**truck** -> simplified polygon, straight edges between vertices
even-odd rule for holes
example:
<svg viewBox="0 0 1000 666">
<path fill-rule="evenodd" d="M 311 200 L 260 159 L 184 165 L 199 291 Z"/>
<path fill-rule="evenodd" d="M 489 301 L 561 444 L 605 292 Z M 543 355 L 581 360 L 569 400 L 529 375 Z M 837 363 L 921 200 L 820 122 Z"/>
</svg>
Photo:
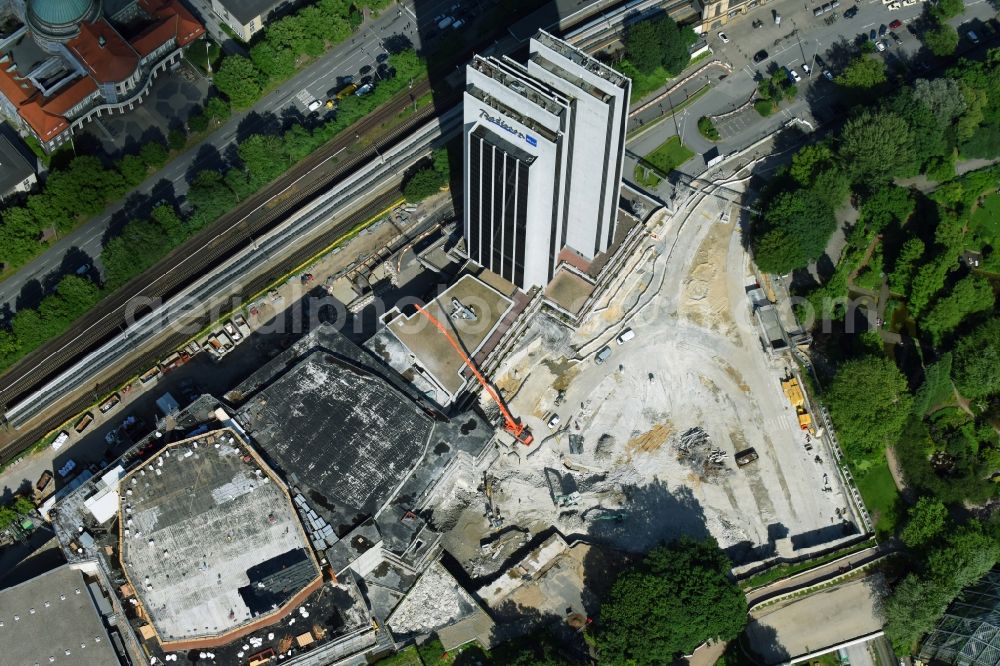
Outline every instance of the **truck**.
<svg viewBox="0 0 1000 666">
<path fill-rule="evenodd" d="M 617 344 L 622 345 L 631 340 L 635 337 L 635 332 L 630 328 L 626 328 L 617 338 Z"/>
<path fill-rule="evenodd" d="M 336 97 L 338 100 L 342 100 L 348 97 L 353 94 L 357 90 L 359 86 L 355 83 L 349 83 L 342 88 L 337 94 Z"/>
<path fill-rule="evenodd" d="M 735 460 L 738 466 L 743 467 L 757 460 L 759 456 L 753 447 L 735 453 Z"/>
</svg>

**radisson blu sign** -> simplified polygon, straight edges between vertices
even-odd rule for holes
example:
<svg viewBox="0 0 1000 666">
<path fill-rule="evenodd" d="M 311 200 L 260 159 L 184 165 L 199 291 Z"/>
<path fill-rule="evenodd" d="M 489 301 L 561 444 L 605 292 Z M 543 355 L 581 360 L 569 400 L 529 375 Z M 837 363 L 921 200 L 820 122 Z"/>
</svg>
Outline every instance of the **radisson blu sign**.
<svg viewBox="0 0 1000 666">
<path fill-rule="evenodd" d="M 480 118 L 497 126 L 509 133 L 514 135 L 523 140 L 531 146 L 537 147 L 537 139 L 533 136 L 522 133 L 510 125 L 502 118 L 490 115 L 485 109 L 480 109 Z"/>
</svg>

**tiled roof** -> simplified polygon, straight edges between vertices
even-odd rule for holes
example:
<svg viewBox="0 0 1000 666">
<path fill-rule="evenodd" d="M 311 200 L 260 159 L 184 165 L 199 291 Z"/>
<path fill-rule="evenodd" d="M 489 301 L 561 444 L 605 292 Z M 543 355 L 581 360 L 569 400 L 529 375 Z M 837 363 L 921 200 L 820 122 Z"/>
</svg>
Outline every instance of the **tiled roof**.
<svg viewBox="0 0 1000 666">
<path fill-rule="evenodd" d="M 111 25 L 102 18 L 92 23 L 86 22 L 81 25 L 80 34 L 68 42 L 67 46 L 76 54 L 92 76 L 100 83 L 116 83 L 128 79 L 135 71 L 138 66 L 138 55 Z"/>
<path fill-rule="evenodd" d="M 98 88 L 90 77 L 81 77 L 49 99 L 42 99 L 39 95 L 23 105 L 18 110 L 19 115 L 27 121 L 35 132 L 43 141 L 48 142 L 70 126 L 64 116 L 67 111 L 93 93 Z"/>
<path fill-rule="evenodd" d="M 2 65 L 0 65 L 0 92 L 16 106 L 21 105 L 37 92 L 36 88 L 31 81 L 26 79 L 22 81 L 16 80 L 17 71 L 9 71 Z"/>
<path fill-rule="evenodd" d="M 202 24 L 177 0 L 139 0 L 140 7 L 150 14 L 164 20 L 161 24 L 134 39 L 133 44 L 137 51 L 143 54 L 151 52 L 160 45 L 165 43 L 166 39 L 156 44 L 148 37 L 153 34 L 175 36 L 179 46 L 183 47 L 206 33 Z M 160 32 L 164 24 L 171 26 L 170 32 Z"/>
</svg>

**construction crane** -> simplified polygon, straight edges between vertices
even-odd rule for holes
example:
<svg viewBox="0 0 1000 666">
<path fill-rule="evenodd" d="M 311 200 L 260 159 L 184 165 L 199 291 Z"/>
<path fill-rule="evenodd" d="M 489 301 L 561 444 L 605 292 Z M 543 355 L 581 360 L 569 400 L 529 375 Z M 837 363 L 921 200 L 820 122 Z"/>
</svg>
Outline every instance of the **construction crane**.
<svg viewBox="0 0 1000 666">
<path fill-rule="evenodd" d="M 445 337 L 454 350 L 463 360 L 465 364 L 472 372 L 485 391 L 490 395 L 499 408 L 504 420 L 504 429 L 513 436 L 519 442 L 527 446 L 531 445 L 533 441 L 533 436 L 527 426 L 523 424 L 511 414 L 505 403 L 496 391 L 487 381 L 480 372 L 472 360 L 465 352 L 455 339 L 435 317 L 420 305 L 415 304 L 417 311 L 424 315 Z"/>
</svg>

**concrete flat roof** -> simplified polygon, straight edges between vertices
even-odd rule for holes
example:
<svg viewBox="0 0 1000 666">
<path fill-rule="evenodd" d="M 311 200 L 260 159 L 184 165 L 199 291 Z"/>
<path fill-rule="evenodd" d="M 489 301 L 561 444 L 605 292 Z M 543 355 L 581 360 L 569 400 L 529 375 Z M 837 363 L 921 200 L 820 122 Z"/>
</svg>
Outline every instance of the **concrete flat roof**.
<svg viewBox="0 0 1000 666">
<path fill-rule="evenodd" d="M 485 282 L 472 275 L 465 275 L 424 307 L 448 330 L 470 356 L 474 356 L 476 352 L 494 331 L 513 304 L 513 300 Z M 402 314 L 387 325 L 396 336 L 416 357 L 417 362 L 431 374 L 445 390 L 454 396 L 464 383 L 462 372 L 465 368 L 464 361 L 453 349 L 446 338 L 419 312 L 414 311 L 409 317 Z M 472 320 L 450 315 L 454 310 L 454 299 L 472 310 L 475 316 Z"/>
<path fill-rule="evenodd" d="M 373 515 L 395 492 L 421 458 L 435 424 L 417 402 L 372 371 L 327 350 L 318 350 L 307 354 L 257 392 L 239 411 L 238 418 L 252 438 L 290 483 L 309 489 L 303 492 L 311 502 L 329 512 L 328 521 L 340 533 L 355 522 L 359 513 Z"/>
<path fill-rule="evenodd" d="M 65 565 L 20 584 L 0 591 L 0 653 L 7 664 L 53 664 L 76 666 L 113 666 L 120 663 L 81 572 Z"/>
<path fill-rule="evenodd" d="M 574 315 L 578 314 L 595 289 L 593 284 L 574 272 L 562 267 L 555 274 L 552 280 L 545 288 L 545 296 L 570 313 Z"/>
<path fill-rule="evenodd" d="M 160 455 L 134 470 L 122 481 L 121 518 L 121 563 L 162 644 L 216 638 L 220 644 L 232 640 L 232 633 L 281 612 L 295 596 L 320 578 L 319 568 L 284 486 L 232 429 L 211 432 L 169 445 Z"/>
</svg>

